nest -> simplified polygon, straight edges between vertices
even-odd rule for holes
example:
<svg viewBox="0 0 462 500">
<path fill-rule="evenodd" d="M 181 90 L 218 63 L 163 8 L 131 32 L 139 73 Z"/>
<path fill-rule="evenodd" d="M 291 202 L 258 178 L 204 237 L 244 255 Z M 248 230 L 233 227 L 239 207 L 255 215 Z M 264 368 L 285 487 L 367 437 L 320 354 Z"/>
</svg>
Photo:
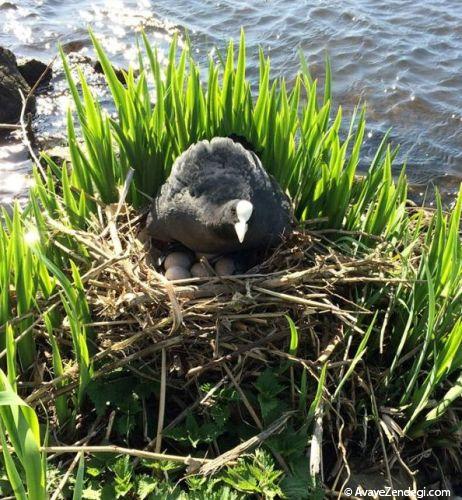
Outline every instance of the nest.
<svg viewBox="0 0 462 500">
<path fill-rule="evenodd" d="M 266 255 L 263 261 L 243 275 L 205 277 L 169 282 L 155 269 L 152 244 L 139 236 L 142 218 L 126 205 L 108 208 L 87 232 L 72 231 L 54 220 L 49 223 L 55 234 L 70 235 L 84 246 L 94 262 L 83 276 L 87 299 L 92 313 L 92 323 L 87 325 L 94 341 L 94 378 L 102 377 L 122 367 L 133 370 L 142 378 L 160 383 L 159 412 L 160 425 L 156 436 L 145 436 L 143 448 L 160 450 L 163 433 L 181 422 L 190 410 L 211 404 L 215 388 L 229 386 L 235 388 L 256 428 L 256 439 L 220 454 L 210 450 L 209 458 L 199 462 L 202 472 L 209 473 L 237 458 L 243 452 L 279 430 L 292 415 L 289 411 L 269 428 L 264 429 L 258 415 L 245 395 L 244 386 L 275 361 L 288 360 L 296 367 L 306 370 L 317 382 L 324 364 L 329 366 L 329 382 L 325 388 L 325 396 L 331 395 L 352 362 L 351 354 L 345 346 L 345 331 L 354 332 L 359 342 L 372 318 L 372 312 L 354 302 L 357 287 L 369 284 L 388 285 L 399 282 L 397 265 L 383 257 L 383 248 L 380 242 L 368 253 L 346 251 L 339 243 L 330 242 L 327 232 L 308 230 L 309 224 L 295 232 L 277 248 Z M 78 368 L 74 365 L 67 368 L 65 375 L 45 381 L 26 398 L 30 404 L 47 403 L 51 412 L 56 397 L 72 390 L 77 386 Z M 287 317 L 292 320 L 297 332 L 298 346 L 296 353 L 290 351 L 291 327 Z M 206 379 L 213 386 L 205 395 L 200 388 L 198 381 Z M 348 238 L 371 237 L 348 232 Z M 283 458 L 275 457 L 283 467 Z"/>
</svg>

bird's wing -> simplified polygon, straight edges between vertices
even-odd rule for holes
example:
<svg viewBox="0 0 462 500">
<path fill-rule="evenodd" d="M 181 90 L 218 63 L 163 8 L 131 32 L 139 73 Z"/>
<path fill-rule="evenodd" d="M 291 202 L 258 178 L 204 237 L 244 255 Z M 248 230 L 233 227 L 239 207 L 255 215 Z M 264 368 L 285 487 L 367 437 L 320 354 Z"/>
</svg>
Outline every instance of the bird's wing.
<svg viewBox="0 0 462 500">
<path fill-rule="evenodd" d="M 220 204 L 225 200 L 248 198 L 251 194 L 252 176 L 255 174 L 251 171 L 255 168 L 253 159 L 245 149 L 240 145 L 227 138 L 215 138 L 210 141 L 202 141 L 192 146 L 178 158 L 174 165 L 169 181 L 170 185 L 170 194 L 174 196 L 187 190 L 192 198 L 206 198 L 208 202 Z"/>
</svg>

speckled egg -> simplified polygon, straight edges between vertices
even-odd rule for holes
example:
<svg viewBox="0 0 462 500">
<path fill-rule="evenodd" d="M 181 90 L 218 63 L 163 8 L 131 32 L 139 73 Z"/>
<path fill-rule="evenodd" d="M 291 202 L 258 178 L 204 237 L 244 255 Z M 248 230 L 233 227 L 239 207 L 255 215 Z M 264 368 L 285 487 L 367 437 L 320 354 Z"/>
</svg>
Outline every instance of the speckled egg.
<svg viewBox="0 0 462 500">
<path fill-rule="evenodd" d="M 223 257 L 218 260 L 215 264 L 215 270 L 218 275 L 231 275 L 234 273 L 235 269 L 235 264 L 233 260 L 231 258 L 227 257 Z"/>
<path fill-rule="evenodd" d="M 186 268 L 178 266 L 171 266 L 173 267 L 169 267 L 165 273 L 165 277 L 170 281 L 175 280 L 186 279 L 191 277 L 191 273 Z"/>
<path fill-rule="evenodd" d="M 165 259 L 164 264 L 164 268 L 167 270 L 173 267 L 179 267 L 189 269 L 192 263 L 191 256 L 184 252 L 171 252 Z"/>
<path fill-rule="evenodd" d="M 210 271 L 203 264 L 199 262 L 196 262 L 191 268 L 191 273 L 193 277 L 207 277 L 211 275 Z"/>
</svg>

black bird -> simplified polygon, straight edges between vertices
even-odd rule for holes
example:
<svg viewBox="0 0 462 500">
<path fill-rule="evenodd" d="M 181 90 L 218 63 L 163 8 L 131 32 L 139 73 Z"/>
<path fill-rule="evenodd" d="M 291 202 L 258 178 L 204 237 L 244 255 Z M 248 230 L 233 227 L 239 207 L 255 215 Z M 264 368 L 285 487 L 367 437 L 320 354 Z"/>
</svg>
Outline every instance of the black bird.
<svg viewBox="0 0 462 500">
<path fill-rule="evenodd" d="M 266 172 L 257 156 L 229 138 L 215 137 L 211 141 L 203 140 L 193 145 L 175 160 L 170 176 L 158 194 L 152 206 L 147 222 L 148 231 L 153 238 L 166 242 L 177 241 L 196 252 L 220 254 L 272 246 L 280 241 L 281 236 L 290 232 L 291 212 L 290 201 L 273 178 Z"/>
</svg>

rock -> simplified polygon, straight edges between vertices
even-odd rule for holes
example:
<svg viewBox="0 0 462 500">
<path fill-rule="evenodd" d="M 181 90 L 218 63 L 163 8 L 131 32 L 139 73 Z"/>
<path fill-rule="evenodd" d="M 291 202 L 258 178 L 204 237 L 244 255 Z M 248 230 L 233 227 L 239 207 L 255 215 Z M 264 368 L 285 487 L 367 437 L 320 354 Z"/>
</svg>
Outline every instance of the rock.
<svg viewBox="0 0 462 500">
<path fill-rule="evenodd" d="M 78 52 L 84 48 L 87 44 L 88 43 L 87 41 L 82 39 L 83 40 L 76 40 L 67 42 L 62 44 L 61 48 L 65 54 L 69 54 L 73 52 Z"/>
<path fill-rule="evenodd" d="M 120 69 L 113 66 L 113 69 L 117 78 L 121 83 L 125 84 L 126 82 L 125 76 L 123 70 Z M 104 72 L 102 65 L 101 65 L 100 61 L 96 61 L 93 66 L 94 71 L 97 73 L 103 74 Z"/>
<path fill-rule="evenodd" d="M 19 121 L 22 107 L 22 100 L 18 89 L 20 89 L 26 97 L 31 89 L 19 71 L 17 65 L 16 58 L 10 50 L 0 47 L 0 123 L 16 123 Z M 29 99 L 27 112 L 35 112 L 35 99 L 32 95 Z"/>
<path fill-rule="evenodd" d="M 32 59 L 18 65 L 18 69 L 19 71 L 30 87 L 33 87 L 39 80 L 43 73 L 44 75 L 41 80 L 39 85 L 42 86 L 48 84 L 52 77 L 52 69 L 42 62 L 35 59 Z"/>
<path fill-rule="evenodd" d="M 60 165 L 64 162 L 69 163 L 71 162 L 70 152 L 68 147 L 60 146 L 55 146 L 44 150 L 44 152 L 51 160 Z"/>
<path fill-rule="evenodd" d="M 0 10 L 16 10 L 19 8 L 14 4 L 13 4 L 10 2 L 7 1 L 0 4 Z"/>
</svg>

